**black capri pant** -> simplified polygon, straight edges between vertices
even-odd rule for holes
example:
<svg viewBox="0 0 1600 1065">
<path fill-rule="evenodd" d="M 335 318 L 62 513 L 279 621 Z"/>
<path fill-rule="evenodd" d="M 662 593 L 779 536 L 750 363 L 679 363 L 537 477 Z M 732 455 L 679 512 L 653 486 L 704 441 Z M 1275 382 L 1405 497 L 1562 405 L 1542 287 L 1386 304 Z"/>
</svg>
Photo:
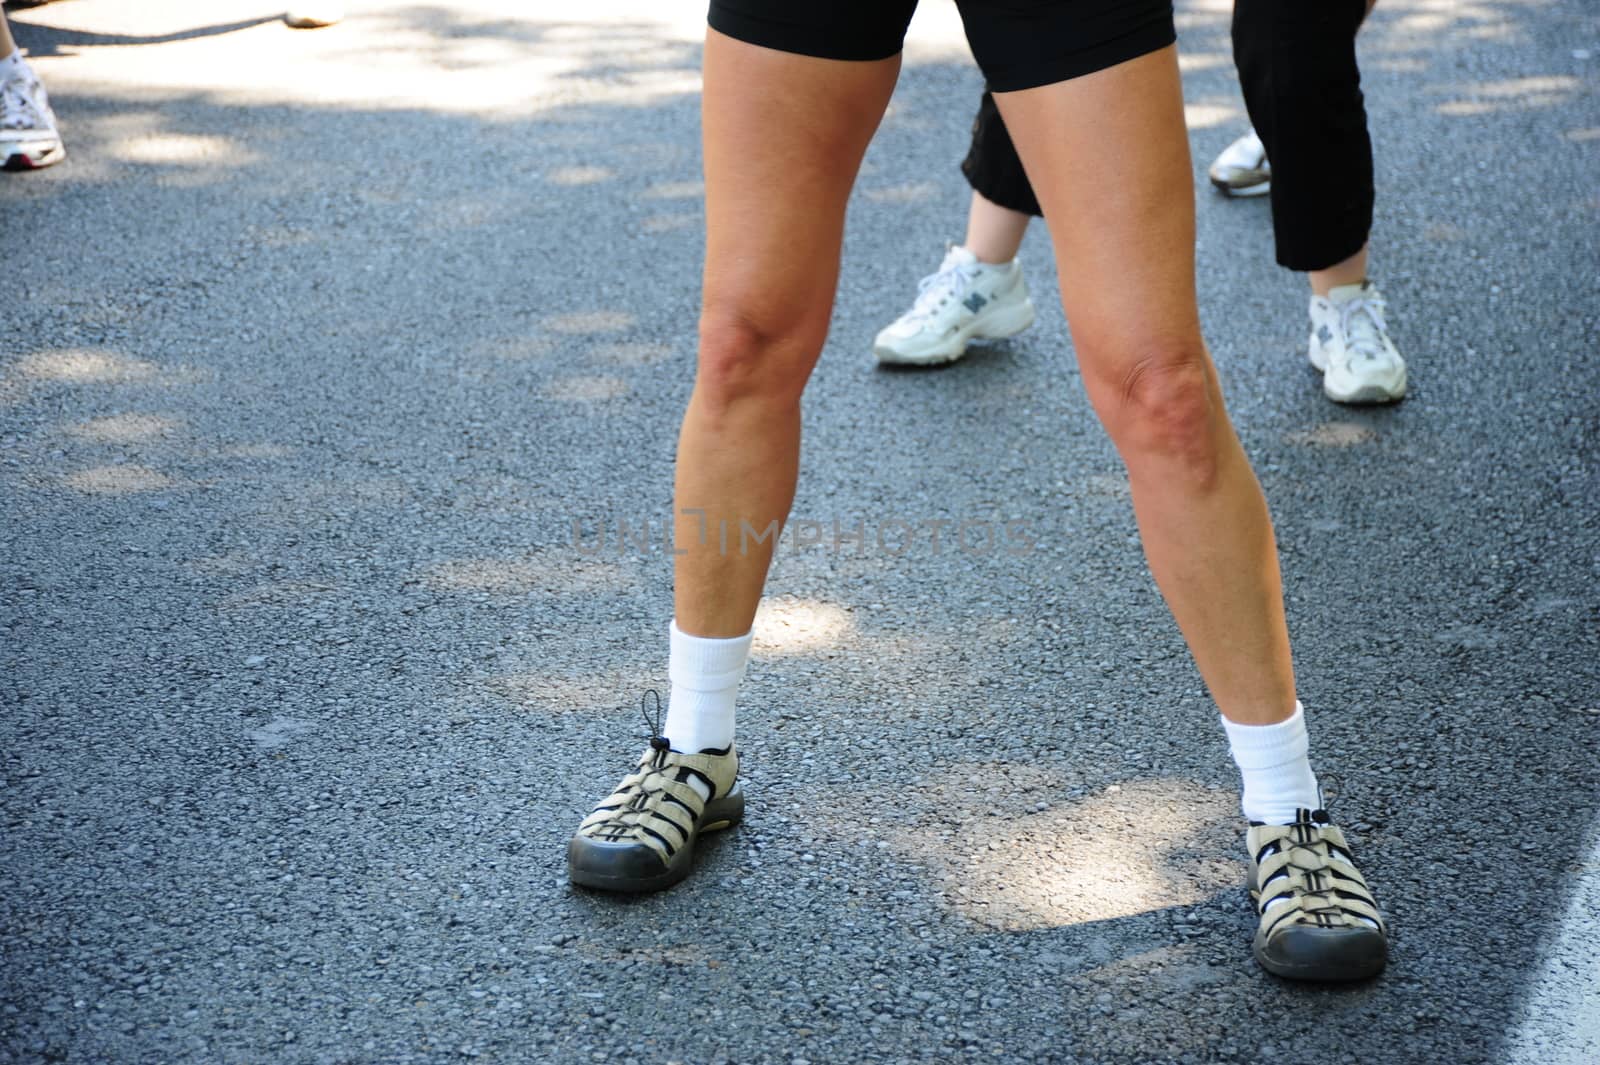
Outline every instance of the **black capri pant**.
<svg viewBox="0 0 1600 1065">
<path fill-rule="evenodd" d="M 1374 196 L 1372 154 L 1354 42 L 1366 9 L 1365 0 L 1235 0 L 1232 28 L 1234 58 L 1249 116 L 1266 149 L 1272 168 L 1271 202 L 1278 263 L 1298 272 L 1325 269 L 1351 257 L 1367 243 L 1372 223 Z M 971 146 L 961 169 L 973 188 L 993 203 L 1036 216 L 1043 214 L 990 93 L 985 91 L 973 128 Z"/>
</svg>

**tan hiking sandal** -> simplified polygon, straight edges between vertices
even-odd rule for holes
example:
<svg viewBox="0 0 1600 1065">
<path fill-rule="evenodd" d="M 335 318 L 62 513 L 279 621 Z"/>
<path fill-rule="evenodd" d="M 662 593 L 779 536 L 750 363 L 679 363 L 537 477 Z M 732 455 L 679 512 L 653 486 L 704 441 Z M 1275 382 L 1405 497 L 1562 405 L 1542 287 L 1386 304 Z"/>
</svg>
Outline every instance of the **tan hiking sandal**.
<svg viewBox="0 0 1600 1065">
<path fill-rule="evenodd" d="M 1253 945 L 1254 956 L 1267 971 L 1288 979 L 1319 981 L 1351 981 L 1371 978 L 1384 969 L 1387 959 L 1386 927 L 1365 879 L 1357 869 L 1342 831 L 1330 823 L 1327 811 L 1300 809 L 1292 825 L 1251 824 L 1247 838 L 1252 860 L 1248 887 L 1261 919 Z"/>
<path fill-rule="evenodd" d="M 737 785 L 738 757 L 732 747 L 690 754 L 673 750 L 659 731 L 659 699 L 657 695 L 658 722 L 651 725 L 652 738 L 636 769 L 584 819 L 568 847 L 569 878 L 576 885 L 608 891 L 641 893 L 664 889 L 683 879 L 690 872 L 695 844 L 700 833 L 731 827 L 744 818 L 744 795 Z"/>
</svg>

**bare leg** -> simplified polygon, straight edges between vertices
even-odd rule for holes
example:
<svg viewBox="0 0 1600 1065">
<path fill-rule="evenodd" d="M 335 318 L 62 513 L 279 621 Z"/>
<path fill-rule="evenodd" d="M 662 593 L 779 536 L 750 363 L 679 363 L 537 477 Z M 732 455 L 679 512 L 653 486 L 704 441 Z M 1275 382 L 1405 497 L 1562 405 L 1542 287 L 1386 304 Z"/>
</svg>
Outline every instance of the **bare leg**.
<svg viewBox="0 0 1600 1065">
<path fill-rule="evenodd" d="M 964 245 L 981 262 L 992 264 L 1005 264 L 1015 259 L 1031 219 L 1029 215 L 995 204 L 974 190 L 972 197 Z"/>
<path fill-rule="evenodd" d="M 1351 284 L 1358 284 L 1367 279 L 1368 245 L 1364 244 L 1358 252 L 1343 261 L 1325 269 L 1310 271 L 1308 277 L 1314 295 L 1326 298 L 1333 287 Z"/>
<path fill-rule="evenodd" d="M 824 343 L 835 292 L 846 202 L 865 149 L 879 123 L 898 74 L 899 60 L 844 62 L 788 54 L 744 43 L 708 30 L 704 62 L 703 126 L 707 198 L 707 245 L 698 373 L 679 439 L 676 481 L 676 619 L 681 630 L 697 636 L 730 637 L 749 632 L 780 525 L 792 504 L 798 468 L 801 393 Z"/>
<path fill-rule="evenodd" d="M 1063 298 L 1089 397 L 1128 467 L 1134 505 L 1149 565 L 1219 707 L 1229 720 L 1250 724 L 1274 723 L 1292 716 L 1295 692 L 1274 536 L 1261 491 L 1226 414 L 1214 367 L 1200 335 L 1194 285 L 1194 224 L 1191 170 L 1175 50 L 1170 47 L 1086 77 L 996 97 L 1040 198 L 1055 246 Z"/>
<path fill-rule="evenodd" d="M 10 31 L 8 22 L 4 14 L 0 11 L 0 58 L 9 57 L 16 49 L 16 45 Z"/>
</svg>

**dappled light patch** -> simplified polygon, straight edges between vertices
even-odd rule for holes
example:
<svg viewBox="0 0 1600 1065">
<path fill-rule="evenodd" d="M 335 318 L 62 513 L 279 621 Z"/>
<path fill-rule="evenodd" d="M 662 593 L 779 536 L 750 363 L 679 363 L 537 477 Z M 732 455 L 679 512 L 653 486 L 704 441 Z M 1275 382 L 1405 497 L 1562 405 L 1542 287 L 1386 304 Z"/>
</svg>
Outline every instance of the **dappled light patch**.
<svg viewBox="0 0 1600 1065">
<path fill-rule="evenodd" d="M 545 180 L 551 184 L 568 187 L 590 185 L 612 180 L 616 177 L 615 171 L 607 167 L 592 166 L 575 166 L 556 168 L 546 173 Z"/>
<path fill-rule="evenodd" d="M 688 96 L 699 93 L 703 87 L 699 69 L 660 69 L 632 71 L 621 79 L 631 91 L 631 102 L 637 105 L 656 101 L 676 96 Z"/>
<path fill-rule="evenodd" d="M 1350 448 L 1371 442 L 1377 438 L 1376 432 L 1370 428 L 1353 423 L 1336 421 L 1324 423 L 1306 430 L 1295 431 L 1285 434 L 1285 441 L 1295 445 L 1329 448 Z"/>
<path fill-rule="evenodd" d="M 1194 104 L 1185 104 L 1184 108 L 1186 125 L 1190 130 L 1211 128 L 1224 125 L 1242 117 L 1244 113 L 1242 105 Z"/>
<path fill-rule="evenodd" d="M 226 447 L 215 452 L 219 457 L 258 460 L 269 460 L 287 458 L 294 454 L 294 449 L 283 445 L 271 444 L 247 444 Z"/>
<path fill-rule="evenodd" d="M 640 227 L 645 233 L 656 234 L 675 232 L 696 228 L 702 224 L 702 217 L 694 214 L 663 214 L 650 216 L 641 221 Z"/>
<path fill-rule="evenodd" d="M 777 656 L 833 649 L 855 636 L 854 619 L 841 606 L 813 599 L 781 596 L 765 598 L 757 611 L 753 631 L 753 653 L 758 655 Z"/>
<path fill-rule="evenodd" d="M 72 488 L 84 493 L 100 495 L 121 495 L 172 488 L 177 484 L 174 480 L 161 472 L 144 466 L 128 464 L 101 466 L 75 472 L 65 477 L 65 483 Z"/>
<path fill-rule="evenodd" d="M 580 14 L 468 1 L 451 5 L 415 4 L 381 5 L 353 16 L 328 33 L 282 33 L 278 15 L 206 27 L 206 5 L 121 5 L 101 5 L 90 28 L 70 30 L 75 48 L 94 54 L 98 74 L 106 84 L 149 93 L 218 92 L 240 103 L 425 109 L 505 121 L 546 110 L 551 97 L 577 89 L 604 103 L 643 106 L 699 91 L 696 52 L 704 32 L 704 12 L 690 5 L 658 4 L 645 12 L 592 5 Z M 46 24 L 75 24 L 70 10 L 30 16 Z"/>
<path fill-rule="evenodd" d="M 618 342 L 616 343 L 599 343 L 589 349 L 588 354 L 592 360 L 626 366 L 650 365 L 664 361 L 672 355 L 673 346 L 663 343 L 635 342 Z"/>
<path fill-rule="evenodd" d="M 92 349 L 74 348 L 28 355 L 20 361 L 17 368 L 23 377 L 39 381 L 56 381 L 76 383 L 115 383 L 147 379 L 155 375 L 156 368 L 153 364 L 111 352 Z"/>
<path fill-rule="evenodd" d="M 1427 240 L 1439 242 L 1454 242 L 1466 239 L 1467 231 L 1462 227 L 1452 222 L 1440 222 L 1430 224 L 1425 228 L 1422 235 Z"/>
<path fill-rule="evenodd" d="M 696 199 L 705 197 L 704 181 L 694 180 L 656 183 L 648 187 L 641 195 L 644 199 Z"/>
<path fill-rule="evenodd" d="M 110 443 L 130 443 L 164 437 L 175 431 L 179 423 L 168 418 L 150 414 L 131 413 L 103 417 L 69 426 L 67 433 L 85 439 Z"/>
<path fill-rule="evenodd" d="M 941 820 L 886 830 L 885 839 L 901 857 L 923 864 L 932 872 L 948 908 L 984 927 L 1009 931 L 1037 930 L 1119 918 L 1198 902 L 1242 883 L 1235 794 L 1177 779 L 1132 781 L 1075 801 L 1049 802 L 1061 787 L 1036 767 L 964 763 L 943 771 L 923 785 L 921 800 L 948 812 Z M 1008 790 L 1033 805 L 1026 816 L 996 817 L 972 809 L 970 796 L 998 774 L 1008 781 Z"/>
<path fill-rule="evenodd" d="M 551 382 L 545 389 L 546 397 L 567 402 L 597 403 L 620 398 L 628 394 L 629 384 L 621 378 L 608 375 L 587 375 L 570 377 Z"/>
<path fill-rule="evenodd" d="M 1231 56 L 1222 52 L 1197 52 L 1193 53 L 1179 53 L 1179 68 L 1184 73 L 1193 73 L 1207 70 L 1231 68 L 1233 61 Z"/>
<path fill-rule="evenodd" d="M 1568 103 L 1576 97 L 1581 87 L 1578 79 L 1568 75 L 1544 75 L 1457 86 L 1443 91 L 1452 93 L 1460 98 L 1439 104 L 1435 109 L 1442 114 L 1461 117 L 1545 108 Z"/>
<path fill-rule="evenodd" d="M 107 154 L 127 162 L 157 165 L 203 166 L 222 165 L 240 166 L 259 161 L 254 154 L 241 149 L 231 140 L 222 136 L 190 134 L 167 131 L 146 133 L 126 140 L 112 141 L 103 147 Z"/>
<path fill-rule="evenodd" d="M 556 350 L 557 344 L 552 338 L 536 336 L 515 336 L 487 339 L 476 342 L 473 349 L 475 354 L 507 361 L 521 361 L 541 358 L 551 354 Z"/>
<path fill-rule="evenodd" d="M 1418 74 L 1427 72 L 1428 64 L 1424 59 L 1418 57 L 1380 56 L 1362 62 L 1362 69 L 1369 71 L 1380 71 L 1397 74 Z"/>
<path fill-rule="evenodd" d="M 296 225 L 284 225 L 280 226 L 249 226 L 249 235 L 252 242 L 263 248 L 284 248 L 309 245 L 317 243 L 325 237 L 325 233 L 308 227 Z"/>
<path fill-rule="evenodd" d="M 497 225 L 515 217 L 515 208 L 502 197 L 481 197 L 467 198 L 461 197 L 441 205 L 438 215 L 427 223 L 430 230 L 441 232 L 456 233 L 462 230 Z"/>
<path fill-rule="evenodd" d="M 1396 0 L 1391 4 L 1385 4 L 1381 11 L 1394 16 L 1391 32 L 1402 35 L 1416 35 L 1437 41 L 1438 36 L 1447 32 L 1457 32 L 1476 37 L 1507 31 L 1506 16 L 1500 8 L 1504 5 L 1488 0 Z"/>
<path fill-rule="evenodd" d="M 545 327 L 555 332 L 566 334 L 587 334 L 624 331 L 635 324 L 637 317 L 627 312 L 597 310 L 556 315 L 546 319 L 544 323 Z"/>
<path fill-rule="evenodd" d="M 931 182 L 915 182 L 864 190 L 861 195 L 870 202 L 886 204 L 902 204 L 925 203 L 934 201 L 938 195 L 938 186 Z"/>
</svg>

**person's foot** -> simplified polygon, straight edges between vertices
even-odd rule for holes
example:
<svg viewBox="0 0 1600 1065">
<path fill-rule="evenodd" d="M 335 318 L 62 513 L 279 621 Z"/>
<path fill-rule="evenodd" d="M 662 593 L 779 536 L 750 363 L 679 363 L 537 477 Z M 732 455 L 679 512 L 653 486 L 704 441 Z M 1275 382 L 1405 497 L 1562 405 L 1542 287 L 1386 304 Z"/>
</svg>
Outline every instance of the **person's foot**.
<svg viewBox="0 0 1600 1065">
<path fill-rule="evenodd" d="M 1375 284 L 1369 281 L 1332 288 L 1327 297 L 1312 296 L 1310 303 L 1311 332 L 1309 343 L 1309 361 L 1323 376 L 1325 394 L 1336 402 L 1348 404 L 1378 404 L 1396 402 L 1405 396 L 1407 385 L 1406 365 L 1388 335 L 1384 313 L 1386 304 Z"/>
<path fill-rule="evenodd" d="M 939 365 L 960 359 L 972 339 L 1000 339 L 1018 334 L 1034 322 L 1034 310 L 1018 261 L 997 265 L 982 263 L 968 250 L 957 245 L 948 252 L 938 272 L 920 281 L 919 294 L 911 309 L 876 335 L 873 352 L 880 363 L 895 365 Z"/>
<path fill-rule="evenodd" d="M 344 4 L 317 0 L 309 0 L 289 9 L 284 16 L 284 21 L 292 28 L 318 28 L 334 25 L 344 18 Z"/>
<path fill-rule="evenodd" d="M 612 795 L 601 801 L 583 822 L 567 847 L 570 882 L 584 887 L 617 892 L 648 892 L 664 889 L 683 879 L 690 871 L 695 844 L 700 833 L 731 827 L 743 819 L 744 797 L 736 782 L 739 759 L 733 749 L 687 754 L 671 750 L 666 739 L 657 735 L 644 753 L 635 772 L 624 778 Z"/>
<path fill-rule="evenodd" d="M 1241 197 L 1265 196 L 1270 190 L 1270 166 L 1263 144 L 1252 127 L 1246 135 L 1236 140 L 1220 153 L 1209 167 L 1208 175 L 1213 185 L 1226 195 Z"/>
<path fill-rule="evenodd" d="M 59 163 L 66 155 L 44 86 L 28 63 L 21 59 L 14 61 L 12 72 L 0 85 L 0 170 L 13 171 L 37 169 Z"/>
<path fill-rule="evenodd" d="M 1383 970 L 1387 960 L 1387 933 L 1368 884 L 1356 868 L 1343 832 L 1330 823 L 1326 811 L 1300 809 L 1292 825 L 1251 824 L 1247 838 L 1251 857 L 1249 889 L 1261 920 L 1253 944 L 1254 957 L 1268 972 L 1290 979 L 1320 981 L 1350 981 L 1370 978 Z"/>
</svg>

